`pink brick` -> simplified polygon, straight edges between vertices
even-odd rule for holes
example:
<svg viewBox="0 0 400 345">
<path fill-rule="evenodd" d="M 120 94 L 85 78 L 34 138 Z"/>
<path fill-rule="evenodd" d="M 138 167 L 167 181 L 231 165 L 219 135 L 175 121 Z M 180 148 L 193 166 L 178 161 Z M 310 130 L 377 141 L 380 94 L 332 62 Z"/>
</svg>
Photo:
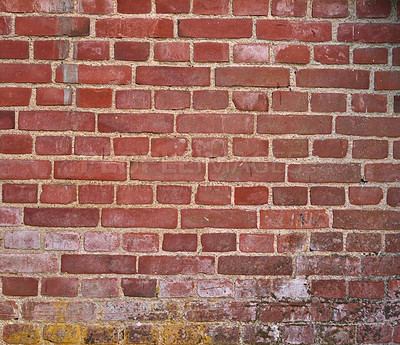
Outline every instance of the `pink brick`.
<svg viewBox="0 0 400 345">
<path fill-rule="evenodd" d="M 190 297 L 194 296 L 195 292 L 195 286 L 194 281 L 178 280 L 166 280 L 164 279 L 159 281 L 159 292 L 158 297 L 162 298 L 173 297 Z"/>
<path fill-rule="evenodd" d="M 118 279 L 82 279 L 82 296 L 88 298 L 97 298 L 114 297 L 118 297 L 119 293 L 118 288 Z"/>
<path fill-rule="evenodd" d="M 115 251 L 119 248 L 120 242 L 120 238 L 118 233 L 96 232 L 86 232 L 84 236 L 84 249 L 87 251 L 99 251 L 104 252 L 111 251 Z"/>
<path fill-rule="evenodd" d="M 20 208 L 6 207 L 0 207 L 0 226 L 17 226 L 21 224 L 21 210 Z"/>
<path fill-rule="evenodd" d="M 130 252 L 157 252 L 159 247 L 159 238 L 157 234 L 147 233 L 127 233 L 122 236 L 123 242 L 123 249 Z"/>
<path fill-rule="evenodd" d="M 37 231 L 6 231 L 4 235 L 4 247 L 7 249 L 40 249 L 40 233 Z"/>
<path fill-rule="evenodd" d="M 218 279 L 207 279 L 203 280 L 198 280 L 198 293 L 200 297 L 209 298 L 227 297 L 232 296 L 233 292 L 233 286 L 232 281 L 228 280 Z"/>
<path fill-rule="evenodd" d="M 79 237 L 79 233 L 75 232 L 50 232 L 45 234 L 45 239 L 44 248 L 47 250 L 71 251 L 75 251 L 79 250 L 79 244 L 80 242 Z"/>
</svg>

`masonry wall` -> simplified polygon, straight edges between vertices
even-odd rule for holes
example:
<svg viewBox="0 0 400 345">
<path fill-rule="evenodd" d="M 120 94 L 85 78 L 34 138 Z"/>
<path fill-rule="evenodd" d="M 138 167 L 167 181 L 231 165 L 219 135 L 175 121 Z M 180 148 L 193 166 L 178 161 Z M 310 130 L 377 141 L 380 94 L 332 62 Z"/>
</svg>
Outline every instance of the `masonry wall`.
<svg viewBox="0 0 400 345">
<path fill-rule="evenodd" d="M 0 320 L 0 344 L 339 344 L 400 343 L 400 161 L 400 23 L 400 5 L 384 0 L 235 0 L 0 0 L 0 182 L 1 186 L 0 227 Z"/>
</svg>

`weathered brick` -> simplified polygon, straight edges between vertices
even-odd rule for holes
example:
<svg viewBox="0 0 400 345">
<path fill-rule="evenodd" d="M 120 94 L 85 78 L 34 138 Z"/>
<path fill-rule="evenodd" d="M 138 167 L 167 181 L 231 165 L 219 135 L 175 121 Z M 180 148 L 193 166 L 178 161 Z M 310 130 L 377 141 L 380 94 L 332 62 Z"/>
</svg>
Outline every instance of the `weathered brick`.
<svg viewBox="0 0 400 345">
<path fill-rule="evenodd" d="M 139 268 L 138 273 L 143 274 L 173 275 L 180 274 L 189 275 L 193 275 L 201 273 L 210 274 L 214 274 L 214 266 L 215 258 L 207 256 L 198 256 L 194 257 L 190 256 L 183 256 L 179 257 L 169 256 L 141 256 L 139 259 Z"/>
<path fill-rule="evenodd" d="M 221 256 L 218 261 L 218 273 L 222 274 L 233 275 L 291 275 L 293 270 L 291 258 L 282 256 L 271 256 L 267 257 L 257 256 Z"/>
</svg>

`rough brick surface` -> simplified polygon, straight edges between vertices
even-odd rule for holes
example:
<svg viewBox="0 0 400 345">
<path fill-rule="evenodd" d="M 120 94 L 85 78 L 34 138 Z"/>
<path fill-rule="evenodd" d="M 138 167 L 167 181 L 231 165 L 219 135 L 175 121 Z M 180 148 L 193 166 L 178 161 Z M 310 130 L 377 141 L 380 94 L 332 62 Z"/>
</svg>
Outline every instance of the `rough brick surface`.
<svg viewBox="0 0 400 345">
<path fill-rule="evenodd" d="M 397 1 L 383 0 L 0 0 L 0 344 L 128 344 L 308 345 L 400 344 L 400 186 L 400 5 Z"/>
</svg>

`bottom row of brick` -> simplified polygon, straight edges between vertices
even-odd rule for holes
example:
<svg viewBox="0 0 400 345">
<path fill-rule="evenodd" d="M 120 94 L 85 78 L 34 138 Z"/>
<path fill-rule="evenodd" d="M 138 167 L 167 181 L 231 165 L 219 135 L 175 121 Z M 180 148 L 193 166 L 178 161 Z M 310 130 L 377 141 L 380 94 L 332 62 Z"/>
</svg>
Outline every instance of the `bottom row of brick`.
<svg viewBox="0 0 400 345">
<path fill-rule="evenodd" d="M 365 343 L 400 343 L 400 326 L 378 325 L 337 326 L 321 325 L 283 325 L 249 324 L 242 327 L 236 326 L 201 324 L 187 324 L 170 322 L 162 325 L 140 324 L 131 325 L 121 328 L 111 325 L 93 325 L 83 326 L 61 323 L 44 325 L 43 327 L 29 324 L 8 324 L 3 327 L 3 340 L 9 344 L 36 344 L 46 341 L 53 343 L 94 344 L 211 344 L 231 345 L 240 343 L 251 344 L 280 344 L 284 343 L 291 344 L 346 344 Z"/>
</svg>

